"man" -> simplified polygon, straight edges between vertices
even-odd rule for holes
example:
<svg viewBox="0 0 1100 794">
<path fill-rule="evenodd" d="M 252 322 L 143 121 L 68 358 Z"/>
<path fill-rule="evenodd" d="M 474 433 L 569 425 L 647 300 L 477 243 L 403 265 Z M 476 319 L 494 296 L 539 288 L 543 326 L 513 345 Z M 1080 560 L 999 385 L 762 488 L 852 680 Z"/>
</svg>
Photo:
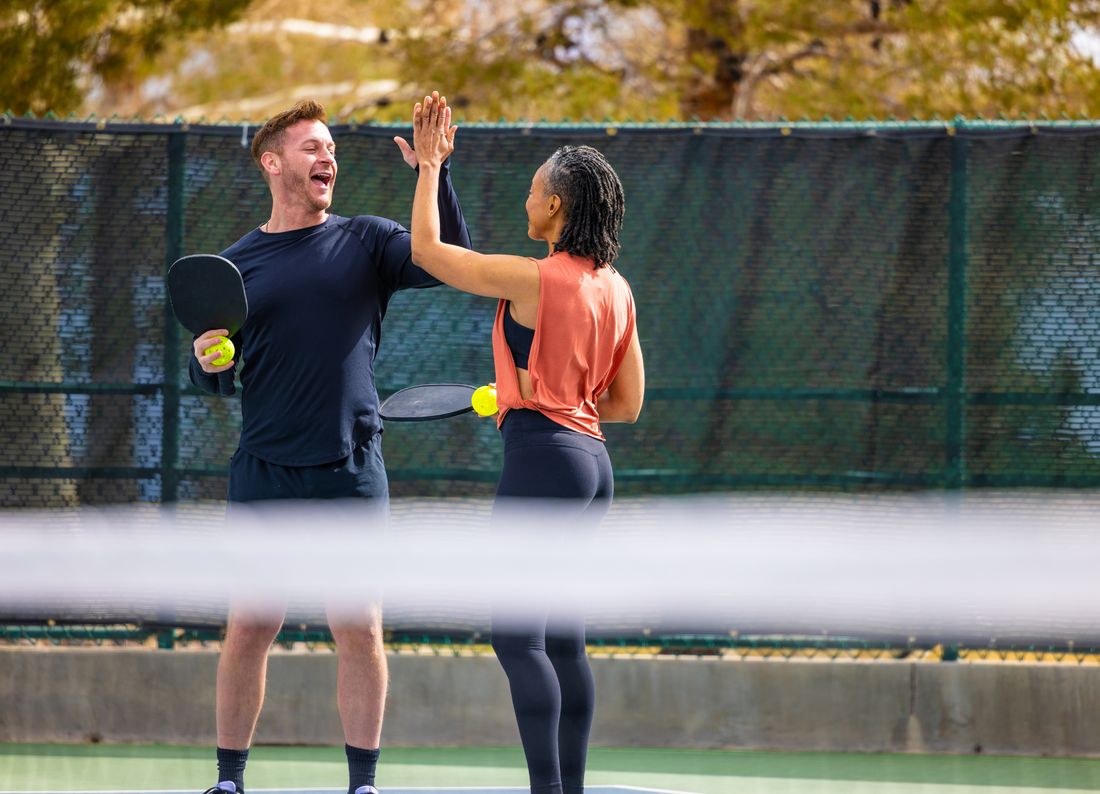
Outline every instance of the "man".
<svg viewBox="0 0 1100 794">
<path fill-rule="evenodd" d="M 230 463 L 228 495 L 231 504 L 277 499 L 334 499 L 360 497 L 376 508 L 377 525 L 388 518 L 388 485 L 380 447 L 381 422 L 373 366 L 387 304 L 396 290 L 436 286 L 440 283 L 412 263 L 409 232 L 393 221 L 371 216 L 344 218 L 328 213 L 337 175 L 335 148 L 321 104 L 307 99 L 270 119 L 256 134 L 251 151 L 272 193 L 271 218 L 222 253 L 241 270 L 249 305 L 249 318 L 233 340 L 243 363 L 241 373 L 243 421 L 239 446 Z M 285 618 L 286 604 L 251 606 L 234 600 L 218 669 L 216 700 L 219 782 L 210 792 L 241 792 L 248 750 L 263 701 L 268 652 Z M 339 650 L 337 700 L 345 734 L 351 794 L 376 794 L 374 782 L 387 680 L 379 604 L 356 611 L 329 604 L 328 621 Z M 227 330 L 214 328 L 195 339 L 190 371 L 193 384 L 216 394 L 218 373 L 234 369 L 236 361 L 215 367 L 211 338 Z M 470 238 L 446 168 L 440 176 L 439 204 L 446 241 L 469 248 Z M 408 164 L 416 167 L 416 155 L 403 139 L 395 138 Z"/>
</svg>

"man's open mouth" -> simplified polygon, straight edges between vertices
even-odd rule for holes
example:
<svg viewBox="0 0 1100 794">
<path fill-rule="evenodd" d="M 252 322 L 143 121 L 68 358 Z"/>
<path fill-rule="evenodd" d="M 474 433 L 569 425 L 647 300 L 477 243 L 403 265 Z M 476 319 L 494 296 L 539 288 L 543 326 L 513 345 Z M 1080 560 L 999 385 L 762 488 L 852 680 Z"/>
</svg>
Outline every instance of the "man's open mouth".
<svg viewBox="0 0 1100 794">
<path fill-rule="evenodd" d="M 334 176 L 330 173 L 318 173 L 311 176 L 311 181 L 315 184 L 322 187 L 328 188 L 331 184 Z"/>
</svg>

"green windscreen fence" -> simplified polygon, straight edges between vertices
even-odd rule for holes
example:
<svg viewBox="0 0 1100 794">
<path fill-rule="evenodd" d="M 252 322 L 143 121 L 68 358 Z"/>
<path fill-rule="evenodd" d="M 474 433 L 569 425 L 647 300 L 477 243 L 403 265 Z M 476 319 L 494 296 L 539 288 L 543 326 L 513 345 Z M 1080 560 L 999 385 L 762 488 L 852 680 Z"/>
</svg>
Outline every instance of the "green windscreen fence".
<svg viewBox="0 0 1100 794">
<path fill-rule="evenodd" d="M 620 175 L 628 200 L 618 269 L 633 286 L 647 377 L 646 403 L 637 424 L 605 426 L 619 494 L 671 493 L 752 487 L 841 488 L 1096 487 L 1100 481 L 1100 131 L 1090 125 L 959 125 L 475 126 L 460 130 L 452 174 L 478 251 L 543 256 L 546 246 L 527 239 L 524 203 L 533 171 L 561 144 L 589 144 L 604 153 Z M 268 217 L 270 196 L 248 152 L 253 127 L 66 123 L 5 117 L 0 138 L 0 506 L 38 506 L 225 498 L 227 464 L 240 430 L 239 401 L 202 394 L 186 381 L 190 340 L 166 308 L 165 269 L 179 255 L 221 251 Z M 382 394 L 425 381 L 483 383 L 493 380 L 490 333 L 496 302 L 443 288 L 398 294 L 383 327 L 377 379 Z M 490 494 L 500 470 L 502 449 L 493 422 L 468 415 L 444 421 L 388 426 L 384 447 L 394 495 Z M 398 128 L 335 126 L 340 173 L 333 212 L 409 220 L 415 179 L 391 140 Z"/>
</svg>

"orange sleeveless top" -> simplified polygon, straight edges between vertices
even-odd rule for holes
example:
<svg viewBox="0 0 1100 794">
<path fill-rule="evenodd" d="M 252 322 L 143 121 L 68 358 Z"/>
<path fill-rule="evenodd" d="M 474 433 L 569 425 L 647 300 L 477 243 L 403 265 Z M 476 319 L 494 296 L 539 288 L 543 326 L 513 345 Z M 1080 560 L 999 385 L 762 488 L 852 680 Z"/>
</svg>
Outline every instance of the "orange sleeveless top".
<svg viewBox="0 0 1100 794">
<path fill-rule="evenodd" d="M 603 440 L 596 403 L 617 375 L 631 342 L 635 323 L 635 307 L 629 285 L 612 267 L 594 269 L 591 260 L 574 257 L 565 252 L 558 252 L 545 259 L 536 261 L 540 274 L 540 290 L 535 332 L 530 354 L 528 371 L 533 392 L 532 400 L 521 399 L 514 359 L 505 339 L 503 323 L 509 301 L 499 300 L 493 334 L 493 346 L 496 380 L 499 428 L 508 410 L 518 407 L 537 410 L 564 427 Z"/>
</svg>

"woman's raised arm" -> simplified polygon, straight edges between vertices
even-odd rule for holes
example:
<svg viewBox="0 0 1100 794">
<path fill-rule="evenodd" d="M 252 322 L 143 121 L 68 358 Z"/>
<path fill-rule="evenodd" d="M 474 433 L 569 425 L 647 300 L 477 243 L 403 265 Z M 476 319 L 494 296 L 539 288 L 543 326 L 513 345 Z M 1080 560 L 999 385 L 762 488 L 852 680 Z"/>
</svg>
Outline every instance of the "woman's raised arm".
<svg viewBox="0 0 1100 794">
<path fill-rule="evenodd" d="M 413 209 L 411 246 L 413 262 L 439 280 L 464 292 L 526 303 L 537 303 L 539 290 L 539 270 L 534 261 L 523 257 L 502 255 L 485 255 L 441 242 L 437 197 L 439 172 L 445 159 L 453 152 L 457 126 L 450 126 L 450 108 L 446 106 L 446 100 L 435 93 L 414 107 L 414 144 L 420 168 Z"/>
</svg>

